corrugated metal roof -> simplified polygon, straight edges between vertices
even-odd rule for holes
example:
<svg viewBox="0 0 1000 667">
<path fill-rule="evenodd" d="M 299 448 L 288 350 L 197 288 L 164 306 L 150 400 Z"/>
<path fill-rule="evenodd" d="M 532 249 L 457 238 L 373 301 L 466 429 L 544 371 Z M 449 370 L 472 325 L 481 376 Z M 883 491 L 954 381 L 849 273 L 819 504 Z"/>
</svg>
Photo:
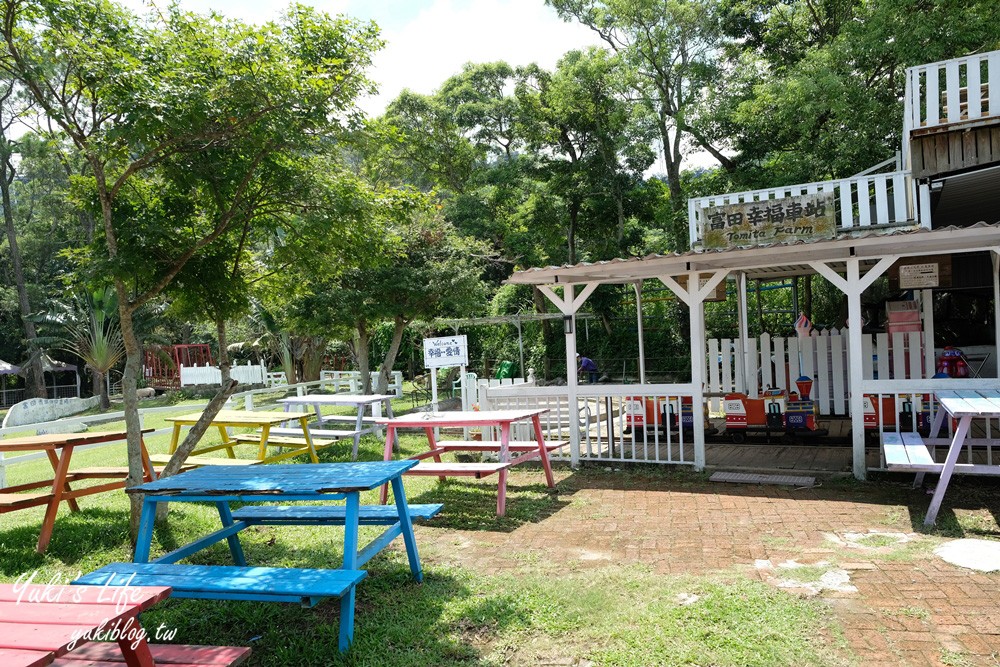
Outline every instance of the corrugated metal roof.
<svg viewBox="0 0 1000 667">
<path fill-rule="evenodd" d="M 801 240 L 734 249 L 696 249 L 682 253 L 648 255 L 643 257 L 623 258 L 558 266 L 539 267 L 515 272 L 507 282 L 533 284 L 596 282 L 627 282 L 654 276 L 648 272 L 660 267 L 670 275 L 678 275 L 689 271 L 729 269 L 776 276 L 798 275 L 815 272 L 807 263 L 811 261 L 834 262 L 856 256 L 872 263 L 882 256 L 932 254 L 980 250 L 1000 246 L 1000 224 L 981 221 L 966 227 L 952 226 L 935 230 L 908 227 L 902 228 L 859 229 L 840 234 L 836 239 L 805 241 Z"/>
</svg>

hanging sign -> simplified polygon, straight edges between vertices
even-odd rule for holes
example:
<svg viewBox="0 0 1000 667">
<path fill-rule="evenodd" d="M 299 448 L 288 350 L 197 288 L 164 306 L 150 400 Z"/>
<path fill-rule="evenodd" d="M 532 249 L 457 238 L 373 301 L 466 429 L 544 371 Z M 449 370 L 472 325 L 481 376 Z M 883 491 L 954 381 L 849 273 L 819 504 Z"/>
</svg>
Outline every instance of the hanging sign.
<svg viewBox="0 0 1000 667">
<path fill-rule="evenodd" d="M 423 339 L 424 355 L 424 368 L 438 368 L 468 365 L 468 347 L 466 335 L 448 337 Z"/>
<path fill-rule="evenodd" d="M 899 267 L 899 283 L 900 289 L 918 289 L 939 287 L 939 265 L 935 262 L 921 264 L 905 265 Z"/>
<path fill-rule="evenodd" d="M 826 192 L 788 197 L 781 199 L 739 203 L 703 208 L 701 214 L 701 232 L 702 244 L 705 248 L 722 249 L 806 240 L 831 239 L 835 237 L 836 225 L 835 194 Z"/>
<path fill-rule="evenodd" d="M 931 256 L 917 256 L 902 258 L 896 261 L 887 273 L 890 290 L 925 289 L 947 288 L 952 286 L 952 255 L 933 255 Z"/>
</svg>

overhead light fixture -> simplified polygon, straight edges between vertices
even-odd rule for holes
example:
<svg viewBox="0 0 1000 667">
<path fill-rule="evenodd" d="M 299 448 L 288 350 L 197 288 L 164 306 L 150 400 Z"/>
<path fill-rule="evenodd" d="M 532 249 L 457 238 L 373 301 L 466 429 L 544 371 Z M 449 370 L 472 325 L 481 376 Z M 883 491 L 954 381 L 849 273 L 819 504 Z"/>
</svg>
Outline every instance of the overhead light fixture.
<svg viewBox="0 0 1000 667">
<path fill-rule="evenodd" d="M 564 316 L 564 332 L 567 336 L 573 334 L 574 329 L 573 328 L 573 316 Z"/>
<path fill-rule="evenodd" d="M 930 181 L 929 188 L 931 192 L 939 192 L 944 188 L 945 182 L 944 180 L 939 180 L 935 181 Z"/>
</svg>

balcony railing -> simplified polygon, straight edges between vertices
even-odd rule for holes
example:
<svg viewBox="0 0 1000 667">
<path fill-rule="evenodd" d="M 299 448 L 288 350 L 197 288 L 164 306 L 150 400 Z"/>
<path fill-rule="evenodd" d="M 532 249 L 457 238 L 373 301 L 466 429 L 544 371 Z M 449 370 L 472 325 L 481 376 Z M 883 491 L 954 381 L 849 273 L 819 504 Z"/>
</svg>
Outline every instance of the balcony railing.
<svg viewBox="0 0 1000 667">
<path fill-rule="evenodd" d="M 844 179 L 810 183 L 689 199 L 689 233 L 692 246 L 700 239 L 703 211 L 707 207 L 772 200 L 822 192 L 835 194 L 836 213 L 839 231 L 848 231 L 875 225 L 903 225 L 909 223 L 916 224 L 916 194 L 909 170 L 880 174 L 862 174 Z"/>
<path fill-rule="evenodd" d="M 912 131 L 966 121 L 972 121 L 1000 115 L 1000 50 L 909 68 L 906 74 L 906 90 L 904 106 L 904 150 Z"/>
</svg>

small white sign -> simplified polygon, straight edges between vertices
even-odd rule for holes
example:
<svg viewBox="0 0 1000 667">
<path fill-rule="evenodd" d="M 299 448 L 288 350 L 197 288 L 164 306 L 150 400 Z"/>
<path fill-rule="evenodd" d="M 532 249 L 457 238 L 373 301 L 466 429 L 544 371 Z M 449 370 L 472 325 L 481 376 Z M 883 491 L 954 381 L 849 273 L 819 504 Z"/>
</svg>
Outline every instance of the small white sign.
<svg viewBox="0 0 1000 667">
<path fill-rule="evenodd" d="M 467 335 L 448 337 L 423 339 L 424 353 L 424 368 L 438 368 L 468 365 L 468 352 Z"/>
<path fill-rule="evenodd" d="M 939 287 L 939 267 L 937 263 L 926 263 L 924 264 L 903 265 L 899 267 L 899 271 L 900 289 L 915 289 Z"/>
</svg>

